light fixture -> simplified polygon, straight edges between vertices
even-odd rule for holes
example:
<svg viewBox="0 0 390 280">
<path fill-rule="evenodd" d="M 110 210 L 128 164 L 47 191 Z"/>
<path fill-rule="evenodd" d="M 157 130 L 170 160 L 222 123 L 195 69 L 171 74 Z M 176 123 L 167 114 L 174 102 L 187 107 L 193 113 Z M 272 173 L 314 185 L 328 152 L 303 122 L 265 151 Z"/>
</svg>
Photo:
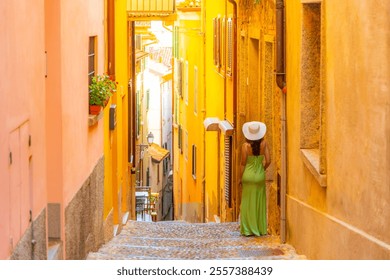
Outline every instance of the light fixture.
<svg viewBox="0 0 390 280">
<path fill-rule="evenodd" d="M 147 137 L 147 141 L 149 145 L 149 146 L 153 143 L 154 139 L 154 136 L 152 132 L 149 132 L 149 133 Z"/>
</svg>

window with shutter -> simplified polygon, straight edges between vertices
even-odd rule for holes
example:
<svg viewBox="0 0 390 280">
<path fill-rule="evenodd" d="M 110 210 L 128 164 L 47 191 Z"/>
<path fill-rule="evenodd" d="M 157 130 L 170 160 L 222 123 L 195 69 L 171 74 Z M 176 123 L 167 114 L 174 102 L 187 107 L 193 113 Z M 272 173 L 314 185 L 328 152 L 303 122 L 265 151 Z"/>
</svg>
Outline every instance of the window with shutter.
<svg viewBox="0 0 390 280">
<path fill-rule="evenodd" d="M 197 154 L 197 149 L 196 145 L 192 145 L 192 175 L 193 179 L 197 180 L 196 179 L 196 170 Z"/>
<path fill-rule="evenodd" d="M 228 76 L 231 76 L 232 74 L 233 60 L 233 42 L 234 38 L 233 29 L 233 19 L 231 18 L 230 17 L 227 21 L 227 60 L 226 71 Z"/>
<path fill-rule="evenodd" d="M 228 206 L 230 209 L 232 206 L 232 191 L 231 182 L 232 174 L 231 176 L 232 167 L 231 169 L 232 155 L 232 137 L 230 136 L 225 136 L 225 140 L 224 138 L 225 144 L 224 154 L 225 160 L 225 170 L 224 187 L 225 199 Z"/>
<path fill-rule="evenodd" d="M 198 105 L 198 70 L 197 66 L 194 66 L 194 113 L 196 116 L 198 109 L 197 110 Z"/>
</svg>

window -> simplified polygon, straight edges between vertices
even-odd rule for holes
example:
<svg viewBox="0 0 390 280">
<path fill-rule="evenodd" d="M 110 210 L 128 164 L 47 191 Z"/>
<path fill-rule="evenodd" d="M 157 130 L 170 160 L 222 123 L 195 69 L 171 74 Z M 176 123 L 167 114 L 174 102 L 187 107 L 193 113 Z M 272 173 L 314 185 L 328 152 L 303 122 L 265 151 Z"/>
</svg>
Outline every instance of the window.
<svg viewBox="0 0 390 280">
<path fill-rule="evenodd" d="M 173 29 L 173 49 L 174 47 L 173 54 L 174 58 L 178 59 L 179 57 L 179 28 L 178 26 L 174 26 Z"/>
<path fill-rule="evenodd" d="M 198 110 L 197 106 L 198 108 L 198 70 L 197 66 L 194 66 L 194 114 L 197 115 Z"/>
<path fill-rule="evenodd" d="M 188 94 L 189 86 L 189 66 L 188 61 L 185 61 L 184 72 L 184 85 L 183 83 L 184 90 L 183 88 L 184 96 L 184 100 L 186 105 L 188 105 L 188 98 L 189 92 Z"/>
<path fill-rule="evenodd" d="M 182 80 L 182 67 L 183 61 L 180 59 L 176 59 L 175 57 L 174 62 L 174 71 L 175 89 L 175 93 L 176 95 L 181 97 L 182 95 L 182 87 L 183 89 Z"/>
<path fill-rule="evenodd" d="M 186 129 L 184 136 L 184 156 L 186 161 L 188 161 L 188 132 Z"/>
<path fill-rule="evenodd" d="M 214 65 L 219 68 L 221 65 L 221 19 L 218 17 L 213 19 L 213 55 Z"/>
<path fill-rule="evenodd" d="M 224 187 L 225 199 L 228 206 L 230 209 L 232 206 L 232 188 L 231 184 L 232 158 L 232 137 L 230 136 L 225 136 L 225 140 L 224 138 L 225 144 L 224 154 L 225 162 L 225 170 Z"/>
<path fill-rule="evenodd" d="M 140 135 L 140 131 L 141 117 L 141 107 L 140 96 L 140 92 L 138 89 L 136 92 L 136 133 L 137 139 Z"/>
<path fill-rule="evenodd" d="M 227 60 L 226 73 L 229 77 L 230 76 L 232 75 L 233 61 L 233 43 L 234 39 L 233 28 L 233 19 L 231 18 L 229 18 L 227 22 Z"/>
<path fill-rule="evenodd" d="M 93 37 L 89 37 L 89 42 L 88 61 L 88 85 L 91 85 L 92 81 L 92 77 L 95 76 L 96 72 L 96 54 L 95 56 L 96 50 L 96 36 L 91 36 Z"/>
<path fill-rule="evenodd" d="M 179 125 L 178 130 L 178 148 L 180 151 L 181 154 L 183 152 L 182 145 L 182 129 L 181 125 Z"/>
<path fill-rule="evenodd" d="M 312 3 L 304 2 L 303 7 L 302 42 L 301 64 L 301 120 L 300 143 L 302 157 L 305 164 L 317 180 L 321 186 L 326 187 L 326 158 L 325 141 L 321 140 L 325 137 L 325 105 L 324 101 L 325 87 L 325 77 L 324 73 L 325 65 L 324 53 L 325 39 L 322 23 L 321 2 L 316 1 Z"/>
<path fill-rule="evenodd" d="M 150 105 L 150 89 L 147 89 L 146 92 L 146 109 L 148 112 Z"/>
<path fill-rule="evenodd" d="M 196 170 L 197 154 L 197 149 L 196 145 L 192 145 L 192 175 L 193 179 L 197 180 L 196 179 Z"/>
</svg>

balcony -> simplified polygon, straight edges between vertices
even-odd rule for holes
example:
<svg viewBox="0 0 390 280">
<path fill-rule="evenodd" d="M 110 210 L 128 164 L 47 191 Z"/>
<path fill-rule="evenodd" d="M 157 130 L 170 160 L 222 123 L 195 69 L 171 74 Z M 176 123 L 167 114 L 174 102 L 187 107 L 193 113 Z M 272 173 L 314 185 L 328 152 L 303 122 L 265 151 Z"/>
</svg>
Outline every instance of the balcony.
<svg viewBox="0 0 390 280">
<path fill-rule="evenodd" d="M 127 11 L 129 20 L 138 20 L 136 21 L 145 20 L 175 20 L 176 16 L 175 11 L 175 0 L 127 0 Z"/>
</svg>

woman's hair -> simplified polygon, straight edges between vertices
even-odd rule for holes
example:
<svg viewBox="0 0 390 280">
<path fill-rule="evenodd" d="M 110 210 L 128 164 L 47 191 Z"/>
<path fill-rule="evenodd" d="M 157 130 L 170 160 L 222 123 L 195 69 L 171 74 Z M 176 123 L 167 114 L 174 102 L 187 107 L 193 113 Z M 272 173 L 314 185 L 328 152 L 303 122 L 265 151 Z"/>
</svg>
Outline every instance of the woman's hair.
<svg viewBox="0 0 390 280">
<path fill-rule="evenodd" d="M 260 146 L 263 139 L 262 137 L 262 139 L 251 141 L 247 141 L 250 143 L 252 150 L 253 155 L 257 156 L 260 155 Z"/>
</svg>

